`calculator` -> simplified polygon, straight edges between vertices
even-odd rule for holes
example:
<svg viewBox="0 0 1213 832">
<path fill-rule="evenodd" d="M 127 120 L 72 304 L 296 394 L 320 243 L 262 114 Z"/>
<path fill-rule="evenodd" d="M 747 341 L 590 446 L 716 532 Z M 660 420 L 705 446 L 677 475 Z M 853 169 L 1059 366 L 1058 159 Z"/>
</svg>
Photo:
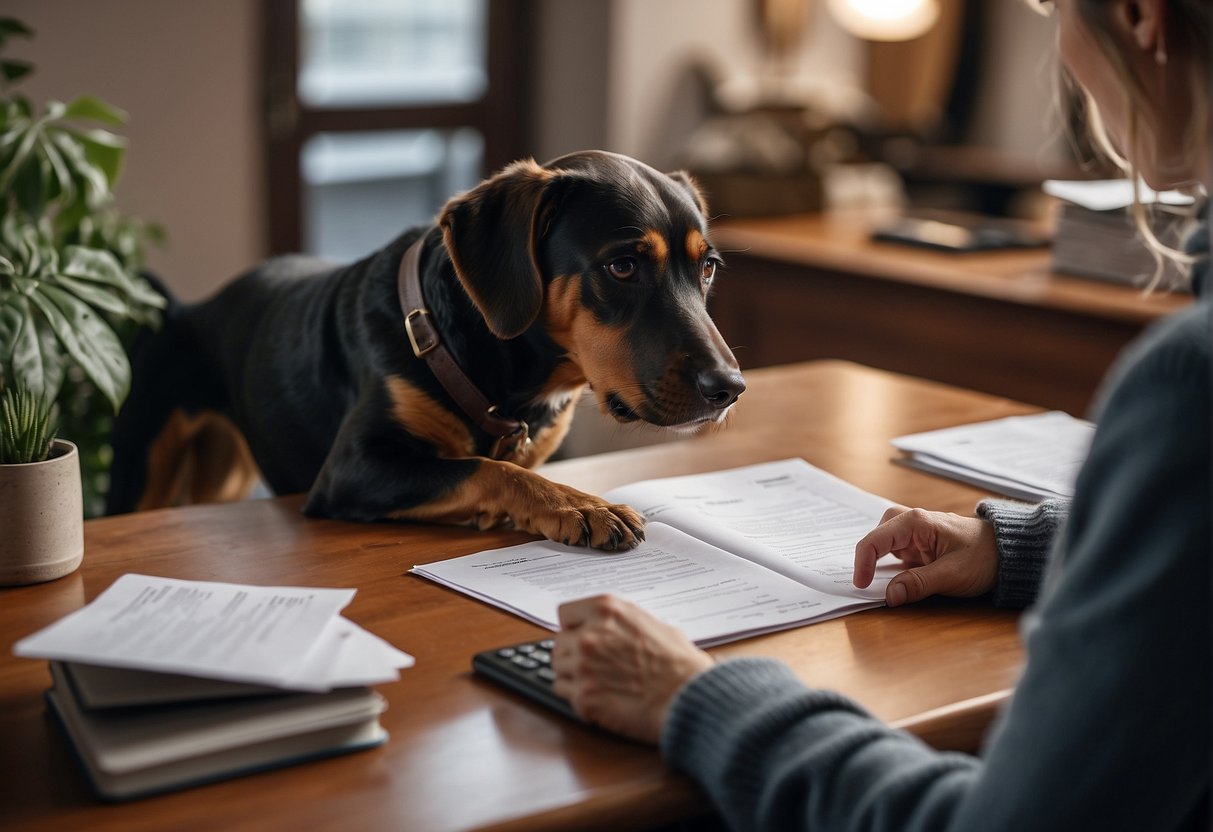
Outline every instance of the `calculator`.
<svg viewBox="0 0 1213 832">
<path fill-rule="evenodd" d="M 474 671 L 510 689 L 568 717 L 580 721 L 568 701 L 556 695 L 552 688 L 555 678 L 555 673 L 551 666 L 551 653 L 554 643 L 551 638 L 479 652 L 473 658 L 472 665 Z"/>
</svg>

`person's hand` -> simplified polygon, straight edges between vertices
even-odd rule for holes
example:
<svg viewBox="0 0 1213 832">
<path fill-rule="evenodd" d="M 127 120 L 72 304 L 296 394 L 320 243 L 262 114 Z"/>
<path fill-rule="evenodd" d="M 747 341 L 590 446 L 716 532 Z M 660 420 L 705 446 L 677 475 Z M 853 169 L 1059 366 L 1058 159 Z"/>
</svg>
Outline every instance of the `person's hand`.
<svg viewBox="0 0 1213 832">
<path fill-rule="evenodd" d="M 886 511 L 880 524 L 859 541 L 855 549 L 854 585 L 862 588 L 871 585 L 878 559 L 887 553 L 893 554 L 911 568 L 895 576 L 885 590 L 886 603 L 891 607 L 920 600 L 934 594 L 962 597 L 974 597 L 993 590 L 997 579 L 998 555 L 993 526 L 980 518 L 896 506 Z"/>
<path fill-rule="evenodd" d="M 569 700 L 576 712 L 587 721 L 629 737 L 656 745 L 673 697 L 684 683 L 713 664 L 712 657 L 695 647 L 681 631 L 661 621 L 631 603 L 614 596 L 602 595 L 563 604 L 558 611 L 562 631 L 556 635 L 552 658 L 556 675 L 554 693 Z"/>
</svg>

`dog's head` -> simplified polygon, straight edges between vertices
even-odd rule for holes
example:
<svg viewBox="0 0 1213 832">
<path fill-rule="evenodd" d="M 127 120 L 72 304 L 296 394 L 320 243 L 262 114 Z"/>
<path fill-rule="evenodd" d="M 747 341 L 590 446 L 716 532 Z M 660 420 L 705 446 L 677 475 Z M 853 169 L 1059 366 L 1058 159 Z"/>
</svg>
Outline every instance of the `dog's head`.
<svg viewBox="0 0 1213 832">
<path fill-rule="evenodd" d="M 557 343 L 594 391 L 600 406 L 620 421 L 642 420 L 656 425 L 686 427 L 721 420 L 745 387 L 735 359 L 707 314 L 706 302 L 721 258 L 708 241 L 704 200 L 685 173 L 663 174 L 628 157 L 596 150 L 567 155 L 541 166 L 530 160 L 515 163 L 469 192 L 450 201 L 439 216 L 446 248 L 462 284 L 495 336 L 510 340 L 538 326 Z"/>
</svg>

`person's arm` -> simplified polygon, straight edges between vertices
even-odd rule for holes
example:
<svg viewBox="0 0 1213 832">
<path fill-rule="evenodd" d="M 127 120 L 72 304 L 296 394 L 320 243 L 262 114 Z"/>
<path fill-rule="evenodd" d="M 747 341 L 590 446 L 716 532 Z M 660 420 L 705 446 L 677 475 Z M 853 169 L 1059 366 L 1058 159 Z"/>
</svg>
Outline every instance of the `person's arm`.
<svg viewBox="0 0 1213 832">
<path fill-rule="evenodd" d="M 662 750 L 673 766 L 692 775 L 736 829 L 1004 830 L 1171 829 L 1196 820 L 1209 797 L 1210 765 L 1210 484 L 1209 327 L 1190 328 L 1134 365 L 1105 408 L 1058 551 L 1065 570 L 1047 588 L 1028 628 L 1026 671 L 984 754 L 984 760 L 932 751 L 906 735 L 889 729 L 840 695 L 805 688 L 783 667 L 759 660 L 733 661 L 705 671 L 685 685 L 674 700 L 662 734 Z"/>
<path fill-rule="evenodd" d="M 998 552 L 998 569 L 993 598 L 995 606 L 1016 609 L 1027 607 L 1035 601 L 1040 592 L 1050 550 L 1069 511 L 1069 501 L 1051 500 L 1033 505 L 1001 500 L 984 500 L 977 505 L 976 515 L 992 525 Z"/>
</svg>

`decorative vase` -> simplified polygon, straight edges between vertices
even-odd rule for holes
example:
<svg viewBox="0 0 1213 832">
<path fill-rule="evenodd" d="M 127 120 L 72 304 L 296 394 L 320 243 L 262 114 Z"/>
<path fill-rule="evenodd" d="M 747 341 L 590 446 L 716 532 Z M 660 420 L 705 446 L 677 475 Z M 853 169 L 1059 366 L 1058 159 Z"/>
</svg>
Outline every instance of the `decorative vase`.
<svg viewBox="0 0 1213 832">
<path fill-rule="evenodd" d="M 69 574 L 80 565 L 83 555 L 83 507 L 79 456 L 76 446 L 69 441 L 56 439 L 53 443 L 50 456 L 45 461 L 25 464 L 0 464 L 0 586 L 12 586 L 44 582 Z"/>
</svg>

